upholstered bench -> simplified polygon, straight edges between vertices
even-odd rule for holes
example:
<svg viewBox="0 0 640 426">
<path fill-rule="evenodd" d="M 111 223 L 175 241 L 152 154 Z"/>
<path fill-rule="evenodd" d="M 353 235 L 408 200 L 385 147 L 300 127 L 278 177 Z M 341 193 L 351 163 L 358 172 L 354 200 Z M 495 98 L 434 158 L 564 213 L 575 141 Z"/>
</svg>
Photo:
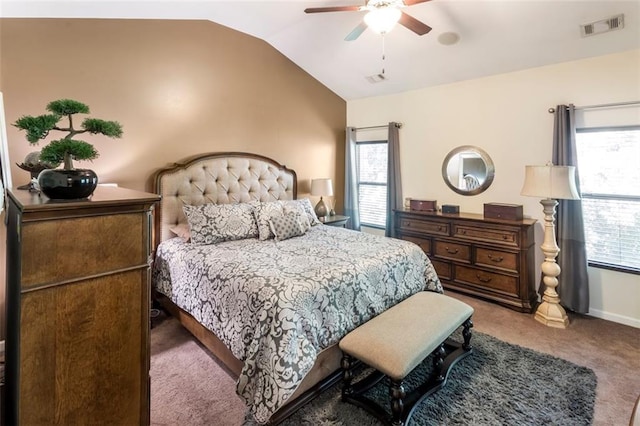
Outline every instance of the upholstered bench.
<svg viewBox="0 0 640 426">
<path fill-rule="evenodd" d="M 451 368 L 457 361 L 471 353 L 471 333 L 473 308 L 462 302 L 448 296 L 434 292 L 424 291 L 412 296 L 355 329 L 340 341 L 339 346 L 343 352 L 342 364 L 343 374 L 342 400 L 364 408 L 384 423 L 396 426 L 404 425 L 410 418 L 416 406 L 425 398 L 444 386 Z M 404 378 L 426 358 L 433 353 L 433 372 L 421 385 L 409 392 L 405 391 Z M 385 376 L 389 378 L 389 388 L 391 400 L 391 414 L 363 394 L 382 380 Z M 353 384 L 355 359 L 375 369 L 372 373 Z M 459 326 L 463 326 L 463 343 L 455 342 L 448 338 Z"/>
</svg>

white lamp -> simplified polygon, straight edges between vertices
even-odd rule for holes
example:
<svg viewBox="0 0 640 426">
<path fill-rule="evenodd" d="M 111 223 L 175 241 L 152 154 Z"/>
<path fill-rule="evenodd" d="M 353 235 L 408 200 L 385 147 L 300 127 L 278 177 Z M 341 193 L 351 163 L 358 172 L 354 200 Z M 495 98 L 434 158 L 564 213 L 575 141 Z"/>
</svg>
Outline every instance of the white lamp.
<svg viewBox="0 0 640 426">
<path fill-rule="evenodd" d="M 556 166 L 549 163 L 545 166 L 526 166 L 525 181 L 520 195 L 544 198 L 539 202 L 543 205 L 544 219 L 544 240 L 541 248 L 545 257 L 541 267 L 543 276 L 543 281 L 546 286 L 542 300 L 535 313 L 535 319 L 548 326 L 559 328 L 566 328 L 570 322 L 564 309 L 560 304 L 560 299 L 556 289 L 558 285 L 558 277 L 561 271 L 560 267 L 556 262 L 556 258 L 560 250 L 557 245 L 554 225 L 557 199 L 580 199 L 575 182 L 575 166 Z"/>
<path fill-rule="evenodd" d="M 320 196 L 320 200 L 315 207 L 315 212 L 318 217 L 323 217 L 329 215 L 329 210 L 323 200 L 322 196 L 333 196 L 333 192 L 332 181 L 330 178 L 322 178 L 320 179 L 313 179 L 311 182 L 311 195 L 316 196 Z"/>
<path fill-rule="evenodd" d="M 365 15 L 364 20 L 368 27 L 378 34 L 385 34 L 391 31 L 400 18 L 402 13 L 397 7 L 381 6 L 371 10 Z"/>
</svg>

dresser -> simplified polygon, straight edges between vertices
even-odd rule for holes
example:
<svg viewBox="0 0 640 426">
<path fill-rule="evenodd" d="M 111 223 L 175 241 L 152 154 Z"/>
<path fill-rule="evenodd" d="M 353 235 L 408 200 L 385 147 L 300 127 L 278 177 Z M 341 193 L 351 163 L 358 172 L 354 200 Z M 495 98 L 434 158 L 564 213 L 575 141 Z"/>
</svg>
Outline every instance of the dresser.
<svg viewBox="0 0 640 426">
<path fill-rule="evenodd" d="M 131 424 L 149 424 L 149 334 L 151 209 L 159 199 L 158 195 L 114 187 L 98 187 L 90 200 L 52 201 L 42 195 L 19 190 L 8 191 L 7 233 L 7 318 L 4 419 L 8 425 Z"/>
<path fill-rule="evenodd" d="M 535 273 L 534 220 L 530 219 L 511 221 L 484 218 L 484 215 L 463 213 L 451 215 L 437 213 L 402 210 L 395 213 L 396 234 L 399 238 L 417 243 L 430 258 L 444 287 L 456 291 L 483 298 L 522 312 L 532 312 L 537 302 L 534 278 Z"/>
</svg>

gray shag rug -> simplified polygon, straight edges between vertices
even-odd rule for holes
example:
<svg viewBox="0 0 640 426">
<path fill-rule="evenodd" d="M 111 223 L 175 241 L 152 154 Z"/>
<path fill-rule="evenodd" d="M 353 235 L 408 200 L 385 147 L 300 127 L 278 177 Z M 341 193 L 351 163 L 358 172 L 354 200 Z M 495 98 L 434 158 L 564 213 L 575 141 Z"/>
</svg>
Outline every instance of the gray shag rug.
<svg viewBox="0 0 640 426">
<path fill-rule="evenodd" d="M 588 425 L 592 424 L 597 381 L 595 373 L 591 369 L 579 366 L 568 361 L 505 342 L 481 333 L 473 333 L 472 342 L 475 352 L 460 361 L 451 369 L 446 386 L 419 404 L 408 426 L 445 425 Z M 281 424 L 288 426 L 308 425 L 319 426 L 337 425 L 354 426 L 379 425 L 378 421 L 365 411 L 350 404 L 340 402 L 341 383 L 321 395 Z M 424 363 L 413 371 L 407 379 L 408 389 L 412 388 L 427 376 L 431 368 L 431 359 L 427 358 Z M 379 401 L 388 402 L 388 383 L 382 380 L 370 393 Z M 454 338 L 460 342 L 460 335 Z"/>
</svg>

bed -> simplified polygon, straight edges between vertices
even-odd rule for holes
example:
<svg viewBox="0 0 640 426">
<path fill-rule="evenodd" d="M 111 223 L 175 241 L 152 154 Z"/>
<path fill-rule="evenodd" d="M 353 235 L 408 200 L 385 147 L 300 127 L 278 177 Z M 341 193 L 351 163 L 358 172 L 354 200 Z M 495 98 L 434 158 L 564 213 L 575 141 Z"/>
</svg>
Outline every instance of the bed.
<svg viewBox="0 0 640 426">
<path fill-rule="evenodd" d="M 297 178 L 295 172 L 267 157 L 244 153 L 211 153 L 193 157 L 157 171 L 152 178 L 154 190 L 163 197 L 155 215 L 155 257 L 152 275 L 155 295 L 162 305 L 173 315 L 237 377 L 237 392 L 244 400 L 253 419 L 258 423 L 276 423 L 338 380 L 341 354 L 336 344 L 346 333 L 418 291 L 443 291 L 437 275 L 423 251 L 412 243 L 319 224 L 308 199 L 297 200 Z"/>
</svg>

